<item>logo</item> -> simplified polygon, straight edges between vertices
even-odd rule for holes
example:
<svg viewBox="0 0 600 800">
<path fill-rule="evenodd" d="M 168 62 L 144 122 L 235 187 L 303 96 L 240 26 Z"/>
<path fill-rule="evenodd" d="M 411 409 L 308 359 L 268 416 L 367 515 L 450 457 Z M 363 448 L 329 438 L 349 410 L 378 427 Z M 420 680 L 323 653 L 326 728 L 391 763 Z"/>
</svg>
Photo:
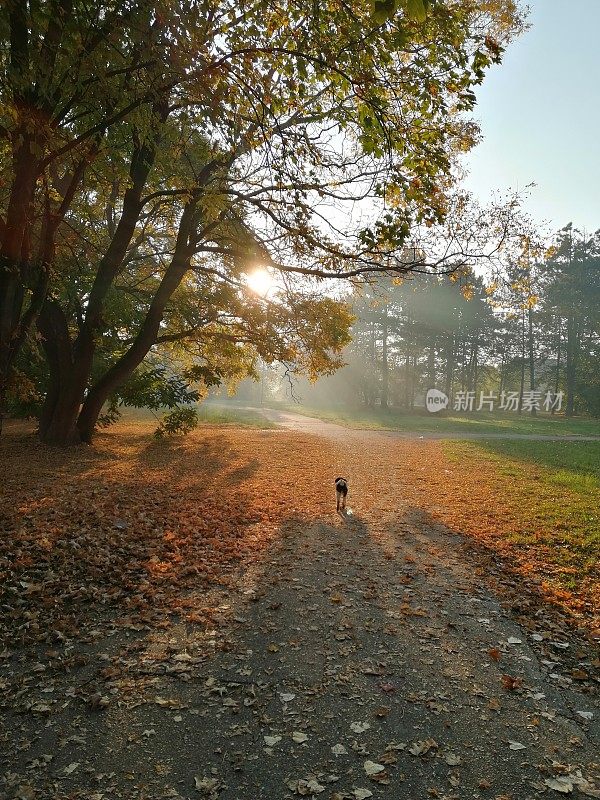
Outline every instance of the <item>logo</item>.
<svg viewBox="0 0 600 800">
<path fill-rule="evenodd" d="M 426 407 L 429 412 L 435 413 L 445 409 L 448 407 L 449 399 L 446 394 L 436 389 L 429 389 L 426 394 Z"/>
</svg>

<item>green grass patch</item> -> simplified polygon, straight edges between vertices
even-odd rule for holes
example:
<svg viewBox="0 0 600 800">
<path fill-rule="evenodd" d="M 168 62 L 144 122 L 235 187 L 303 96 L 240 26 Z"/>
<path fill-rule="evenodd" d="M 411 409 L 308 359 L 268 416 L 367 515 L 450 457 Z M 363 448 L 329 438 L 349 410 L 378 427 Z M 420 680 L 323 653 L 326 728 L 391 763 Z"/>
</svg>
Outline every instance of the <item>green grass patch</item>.
<svg viewBox="0 0 600 800">
<path fill-rule="evenodd" d="M 294 404 L 285 405 L 286 410 L 351 427 L 371 429 L 381 429 L 420 433 L 532 434 L 545 435 L 600 435 L 600 420 L 587 418 L 569 419 L 560 416 L 542 415 L 537 416 L 484 412 L 462 415 L 450 412 L 446 415 L 436 415 L 420 412 L 408 413 L 400 410 L 360 409 L 355 410 L 343 408 L 332 410 Z"/>
<path fill-rule="evenodd" d="M 268 420 L 257 410 L 226 405 L 211 404 L 199 404 L 197 407 L 199 423 L 204 424 L 235 427 L 266 429 L 273 429 L 279 427 Z M 123 421 L 155 422 L 157 426 L 160 422 L 161 412 L 153 412 L 148 409 L 141 409 L 123 408 L 122 417 Z"/>
<path fill-rule="evenodd" d="M 213 404 L 199 405 L 198 411 L 200 422 L 211 424 L 266 429 L 273 429 L 279 427 L 270 421 L 258 410 Z"/>
<path fill-rule="evenodd" d="M 513 473 L 519 464 L 525 464 L 529 467 L 537 467 L 538 479 L 546 483 L 559 485 L 586 494 L 600 488 L 600 441 L 573 442 L 518 440 L 483 440 L 475 445 L 481 450 L 497 458 L 508 467 L 507 459 L 513 462 L 511 468 Z"/>
<path fill-rule="evenodd" d="M 489 466 L 499 479 L 492 481 L 490 501 L 491 508 L 497 501 L 499 508 L 497 518 L 504 528 L 508 539 L 541 564 L 548 564 L 548 580 L 560 588 L 576 591 L 586 582 L 597 580 L 600 554 L 600 442 L 572 442 L 508 440 L 480 440 L 476 442 L 450 441 L 443 443 L 444 450 L 450 460 L 461 465 L 464 474 L 479 474 L 489 482 Z"/>
</svg>

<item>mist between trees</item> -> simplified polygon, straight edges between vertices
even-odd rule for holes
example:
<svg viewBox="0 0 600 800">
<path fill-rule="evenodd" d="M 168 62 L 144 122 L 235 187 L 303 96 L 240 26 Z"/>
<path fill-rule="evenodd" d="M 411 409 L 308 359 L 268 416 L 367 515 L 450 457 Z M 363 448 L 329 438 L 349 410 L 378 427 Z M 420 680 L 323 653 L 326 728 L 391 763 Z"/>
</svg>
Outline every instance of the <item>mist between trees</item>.
<svg viewBox="0 0 600 800">
<path fill-rule="evenodd" d="M 326 407 L 396 408 L 408 410 L 423 406 L 425 391 L 434 387 L 455 398 L 458 392 L 474 392 L 473 410 L 477 410 L 480 393 L 518 393 L 517 412 L 537 413 L 523 401 L 531 390 L 563 394 L 562 411 L 568 416 L 581 413 L 600 417 L 600 232 L 587 237 L 569 225 L 559 231 L 541 260 L 522 258 L 515 265 L 508 265 L 502 278 L 415 275 L 400 282 L 381 278 L 353 292 L 347 299 L 356 318 L 352 328 L 353 340 L 343 354 L 347 366 L 331 377 L 321 379 L 312 387 L 305 383 L 296 387 L 296 394 L 308 403 Z M 285 396 L 286 383 L 272 374 L 266 394 L 276 398 Z"/>
</svg>

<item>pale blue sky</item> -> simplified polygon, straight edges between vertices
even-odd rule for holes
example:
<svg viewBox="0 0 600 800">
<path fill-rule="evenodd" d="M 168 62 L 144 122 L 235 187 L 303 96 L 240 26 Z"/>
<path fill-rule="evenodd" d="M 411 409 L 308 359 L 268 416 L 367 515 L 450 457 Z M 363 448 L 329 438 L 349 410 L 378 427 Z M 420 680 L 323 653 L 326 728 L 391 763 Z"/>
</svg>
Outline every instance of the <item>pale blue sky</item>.
<svg viewBox="0 0 600 800">
<path fill-rule="evenodd" d="M 485 203 L 494 190 L 523 189 L 530 181 L 536 184 L 525 207 L 537 222 L 548 221 L 553 230 L 570 221 L 589 232 L 600 228 L 600 0 L 530 0 L 530 29 L 508 47 L 501 65 L 493 68 L 477 91 L 478 101 L 475 115 L 480 123 L 484 139 L 467 157 L 466 164 L 470 172 L 466 185 Z"/>
</svg>

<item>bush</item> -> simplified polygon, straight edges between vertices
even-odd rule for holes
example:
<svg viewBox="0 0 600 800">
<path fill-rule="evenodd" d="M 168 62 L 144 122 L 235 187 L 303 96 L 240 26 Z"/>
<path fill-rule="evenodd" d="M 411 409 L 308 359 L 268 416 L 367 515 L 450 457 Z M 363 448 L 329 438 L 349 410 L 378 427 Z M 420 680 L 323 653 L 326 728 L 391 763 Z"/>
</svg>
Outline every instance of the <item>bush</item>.
<svg viewBox="0 0 600 800">
<path fill-rule="evenodd" d="M 188 433 L 196 427 L 198 423 L 198 413 L 196 407 L 187 406 L 183 407 L 178 407 L 165 414 L 159 426 L 156 430 L 154 434 L 157 438 L 161 438 L 165 436 L 180 435 L 184 435 Z"/>
</svg>

